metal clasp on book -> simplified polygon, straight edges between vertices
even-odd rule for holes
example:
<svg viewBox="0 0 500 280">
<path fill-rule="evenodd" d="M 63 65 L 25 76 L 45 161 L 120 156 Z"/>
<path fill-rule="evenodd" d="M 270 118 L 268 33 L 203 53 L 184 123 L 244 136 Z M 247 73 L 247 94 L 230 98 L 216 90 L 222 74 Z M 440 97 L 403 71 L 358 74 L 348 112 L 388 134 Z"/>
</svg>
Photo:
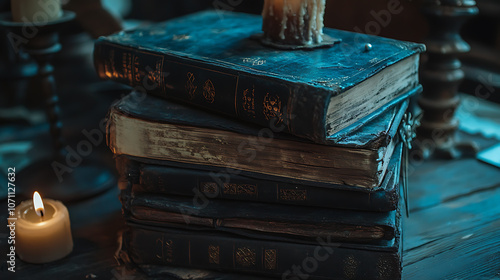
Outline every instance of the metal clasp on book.
<svg viewBox="0 0 500 280">
<path fill-rule="evenodd" d="M 414 118 L 411 113 L 409 113 L 404 115 L 399 131 L 400 136 L 404 146 L 403 149 L 402 175 L 403 179 L 403 192 L 404 200 L 405 204 L 406 216 L 409 217 L 409 211 L 408 188 L 408 180 L 409 152 L 412 148 L 412 141 L 417 137 L 416 130 L 420 125 L 422 114 L 421 114 Z"/>
</svg>

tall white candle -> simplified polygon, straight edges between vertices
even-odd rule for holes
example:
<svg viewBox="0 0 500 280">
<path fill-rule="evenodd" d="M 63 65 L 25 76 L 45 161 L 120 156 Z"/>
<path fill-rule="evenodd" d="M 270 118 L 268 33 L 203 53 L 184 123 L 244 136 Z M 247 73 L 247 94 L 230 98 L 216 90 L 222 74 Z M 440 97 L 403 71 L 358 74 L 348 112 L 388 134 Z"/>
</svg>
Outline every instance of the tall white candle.
<svg viewBox="0 0 500 280">
<path fill-rule="evenodd" d="M 16 207 L 16 216 L 17 218 L 15 230 L 16 236 L 15 250 L 20 259 L 26 262 L 33 263 L 48 263 L 62 258 L 68 255 L 73 249 L 73 243 L 70 226 L 69 212 L 62 202 L 49 199 L 43 199 L 43 206 L 39 206 L 33 201 L 24 201 Z"/>
<path fill-rule="evenodd" d="M 61 16 L 62 12 L 61 7 L 61 0 L 11 0 L 11 7 L 13 20 L 17 22 L 28 22 L 39 23 L 43 24 L 57 19 Z"/>
<path fill-rule="evenodd" d="M 323 25 L 325 6 L 325 0 L 265 0 L 264 6 L 262 14 L 263 18 L 263 29 L 265 38 L 273 42 L 288 45 L 304 45 L 321 43 L 323 39 Z"/>
</svg>

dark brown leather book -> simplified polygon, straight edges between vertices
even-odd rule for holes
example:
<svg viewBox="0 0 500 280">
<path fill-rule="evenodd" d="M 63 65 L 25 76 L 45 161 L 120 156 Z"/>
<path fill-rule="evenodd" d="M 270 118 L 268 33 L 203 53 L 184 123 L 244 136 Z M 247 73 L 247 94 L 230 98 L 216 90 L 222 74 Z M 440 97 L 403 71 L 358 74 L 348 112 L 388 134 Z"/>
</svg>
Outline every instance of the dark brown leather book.
<svg viewBox="0 0 500 280">
<path fill-rule="evenodd" d="M 331 208 L 385 212 L 397 209 L 399 190 L 398 192 L 401 163 L 402 151 L 401 144 L 395 150 L 389 164 L 388 170 L 382 183 L 378 188 L 371 190 L 350 186 L 331 184 L 326 184 L 315 186 L 308 184 L 296 184 L 279 181 L 279 177 L 267 180 L 246 176 L 229 174 L 222 176 L 217 176 L 214 172 L 192 168 L 183 168 L 153 164 L 145 164 L 126 156 L 120 156 L 115 159 L 117 168 L 120 175 L 119 182 L 120 189 L 124 190 L 130 187 L 134 194 L 151 194 L 181 196 L 189 197 L 195 199 L 205 199 L 210 201 L 215 199 L 259 202 Z"/>
<path fill-rule="evenodd" d="M 319 237 L 328 237 L 336 241 L 345 241 L 359 243 L 372 243 L 393 239 L 397 231 L 396 216 L 396 210 L 387 212 L 358 211 L 295 205 L 287 205 L 231 200 L 212 200 L 201 194 L 193 197 L 166 195 L 154 193 L 135 192 L 134 184 L 128 184 L 127 188 L 121 191 L 121 198 L 124 214 L 127 219 L 139 224 L 172 227 L 194 230 L 210 230 L 218 232 L 229 232 L 242 236 L 261 239 L 282 240 L 297 242 L 310 242 Z M 399 186 L 397 192 L 399 198 Z M 353 205 L 358 202 L 352 201 Z"/>
<path fill-rule="evenodd" d="M 328 238 L 317 238 L 315 243 L 307 244 L 279 241 L 262 240 L 242 237 L 226 233 L 219 233 L 199 231 L 190 231 L 161 227 L 146 226 L 133 223 L 129 223 L 129 229 L 123 233 L 121 255 L 122 260 L 145 269 L 152 275 L 158 276 L 163 274 L 174 275 L 178 268 L 204 269 L 218 271 L 226 273 L 234 272 L 274 277 L 282 279 L 309 279 L 313 280 L 340 279 L 401 279 L 401 266 L 402 262 L 400 230 L 394 239 L 382 245 L 370 245 L 343 243 L 335 242 Z"/>
<path fill-rule="evenodd" d="M 370 189 L 378 188 L 381 184 L 397 142 L 399 126 L 408 105 L 407 101 L 391 108 L 370 122 L 360 124 L 358 128 L 329 138 L 329 145 L 322 145 L 281 133 L 275 127 L 265 128 L 242 124 L 236 121 L 154 97 L 134 92 L 112 105 L 109 114 L 107 137 L 108 145 L 116 156 L 127 155 L 141 162 L 146 163 L 199 169 L 212 171 L 220 175 L 247 175 L 264 179 L 279 177 L 280 181 L 294 183 L 302 182 L 347 185 Z"/>
<path fill-rule="evenodd" d="M 336 241 L 345 241 L 361 243 L 372 243 L 393 238 L 396 230 L 395 219 L 396 211 L 386 212 L 368 212 L 309 207 L 292 206 L 230 201 L 195 202 L 191 199 L 187 199 L 179 197 L 168 197 L 153 195 L 136 195 L 123 192 L 121 197 L 126 217 L 137 223 L 149 225 L 174 227 L 195 230 L 211 230 L 219 232 L 230 232 L 238 235 L 262 239 L 287 240 L 298 242 L 310 242 L 319 237 L 328 237 Z"/>
</svg>

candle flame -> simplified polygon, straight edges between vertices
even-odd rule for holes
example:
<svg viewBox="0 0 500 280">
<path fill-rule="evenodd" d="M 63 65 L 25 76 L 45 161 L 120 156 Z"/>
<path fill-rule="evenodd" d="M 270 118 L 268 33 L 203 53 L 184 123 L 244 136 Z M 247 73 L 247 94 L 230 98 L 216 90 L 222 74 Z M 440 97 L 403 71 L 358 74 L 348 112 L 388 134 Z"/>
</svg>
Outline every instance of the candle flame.
<svg viewBox="0 0 500 280">
<path fill-rule="evenodd" d="M 40 195 L 37 191 L 35 191 L 33 197 L 33 202 L 35 210 L 38 216 L 39 216 L 43 217 L 44 213 L 44 206 L 43 201 Z"/>
</svg>

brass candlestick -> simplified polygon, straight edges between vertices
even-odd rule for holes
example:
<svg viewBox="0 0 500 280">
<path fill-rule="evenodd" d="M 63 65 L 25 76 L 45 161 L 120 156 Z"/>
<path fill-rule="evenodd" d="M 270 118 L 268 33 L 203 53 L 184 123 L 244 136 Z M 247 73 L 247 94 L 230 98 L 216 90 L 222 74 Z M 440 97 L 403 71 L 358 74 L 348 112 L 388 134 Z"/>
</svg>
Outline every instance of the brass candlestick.
<svg viewBox="0 0 500 280">
<path fill-rule="evenodd" d="M 52 143 L 52 152 L 50 157 L 34 163 L 19 172 L 17 186 L 25 196 L 30 196 L 35 190 L 39 190 L 44 196 L 68 202 L 87 198 L 114 186 L 114 177 L 107 167 L 97 164 L 90 165 L 80 164 L 76 166 L 68 166 L 64 164 L 68 162 L 68 154 L 65 148 L 67 146 L 62 134 L 63 127 L 60 115 L 59 100 L 56 90 L 56 84 L 52 62 L 53 56 L 61 50 L 58 31 L 67 23 L 75 18 L 75 14 L 65 10 L 61 17 L 55 20 L 39 23 L 14 22 L 10 13 L 0 14 L 0 26 L 6 29 L 9 37 L 15 48 L 21 48 L 35 60 L 38 67 L 37 77 L 35 81 L 39 82 L 39 90 L 45 100 L 45 107 Z"/>
</svg>

